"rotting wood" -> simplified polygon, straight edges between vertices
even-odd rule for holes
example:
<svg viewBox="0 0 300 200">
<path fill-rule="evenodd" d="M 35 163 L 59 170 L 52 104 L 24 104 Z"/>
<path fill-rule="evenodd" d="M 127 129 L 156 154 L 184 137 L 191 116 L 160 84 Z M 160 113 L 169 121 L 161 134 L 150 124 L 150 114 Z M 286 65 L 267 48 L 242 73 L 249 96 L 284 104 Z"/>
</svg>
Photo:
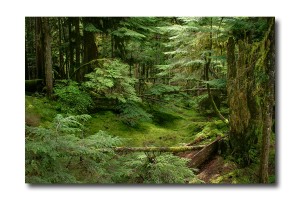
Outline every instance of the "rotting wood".
<svg viewBox="0 0 300 200">
<path fill-rule="evenodd" d="M 221 139 L 221 137 L 219 137 L 211 143 L 207 145 L 203 148 L 197 152 L 196 152 L 189 158 L 191 159 L 188 164 L 188 166 L 192 168 L 196 168 L 200 167 L 203 163 L 213 156 L 217 151 L 218 150 L 219 142 Z"/>
</svg>

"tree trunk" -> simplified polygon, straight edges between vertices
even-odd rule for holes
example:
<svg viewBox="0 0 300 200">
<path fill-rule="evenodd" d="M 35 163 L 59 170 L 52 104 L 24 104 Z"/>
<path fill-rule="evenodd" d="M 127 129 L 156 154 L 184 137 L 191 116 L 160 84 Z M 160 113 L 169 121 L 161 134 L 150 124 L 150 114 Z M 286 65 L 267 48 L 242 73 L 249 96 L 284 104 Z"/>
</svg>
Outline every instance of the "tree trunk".
<svg viewBox="0 0 300 200">
<path fill-rule="evenodd" d="M 93 32 L 87 31 L 84 28 L 83 33 L 83 63 L 87 63 L 92 60 L 96 59 L 98 55 L 98 52 L 97 47 L 95 43 L 95 37 Z M 91 69 L 87 68 L 81 68 L 83 69 L 79 71 L 78 77 L 78 81 L 83 81 L 84 79 L 84 75 L 91 72 Z M 92 23 L 92 19 L 90 18 L 83 18 L 84 27 L 90 23 Z"/>
<path fill-rule="evenodd" d="M 44 39 L 44 43 L 45 51 L 44 49 L 45 67 L 45 80 L 47 92 L 47 96 L 50 98 L 53 92 L 53 80 L 52 67 L 52 63 L 51 44 L 51 40 L 49 24 L 49 19 L 47 18 L 43 18 L 43 23 Z"/>
<path fill-rule="evenodd" d="M 45 78 L 44 65 L 44 51 L 43 40 L 44 40 L 42 32 L 42 18 L 40 17 L 36 17 L 35 20 L 35 29 L 36 53 L 36 77 L 34 78 L 43 79 Z"/>
<path fill-rule="evenodd" d="M 75 19 L 75 35 L 76 51 L 76 68 L 77 70 L 80 66 L 80 46 L 81 42 L 80 31 L 79 22 L 80 24 L 80 19 L 81 18 L 77 17 Z"/>
<path fill-rule="evenodd" d="M 260 165 L 259 178 L 260 183 L 268 183 L 268 164 L 270 148 L 270 139 L 272 127 L 272 121 L 274 101 L 275 72 L 275 30 L 274 26 L 275 26 L 274 18 L 269 18 L 270 27 L 269 29 L 269 33 L 267 36 L 264 49 L 268 52 L 263 62 L 265 66 L 265 71 L 268 76 L 268 80 L 265 85 L 265 89 L 266 93 L 264 106 L 263 117 L 264 120 L 262 136 L 262 143 L 261 152 Z"/>
<path fill-rule="evenodd" d="M 70 54 L 69 61 L 69 70 L 67 75 L 68 79 L 72 73 L 73 75 L 74 69 L 74 45 L 73 41 L 74 39 L 74 35 L 72 30 L 73 20 L 74 18 L 73 17 L 69 17 L 68 20 L 69 39 L 69 56 Z"/>
<path fill-rule="evenodd" d="M 257 133 L 261 132 L 261 122 L 256 119 L 261 119 L 260 113 L 257 112 L 259 105 L 258 106 L 253 95 L 253 83 L 255 83 L 254 66 L 249 64 L 254 62 L 249 60 L 251 50 L 251 46 L 248 47 L 247 44 L 241 41 L 238 42 L 238 59 L 235 58 L 235 44 L 234 40 L 231 36 L 228 40 L 227 49 L 227 60 L 228 64 L 227 81 L 227 88 L 229 111 L 229 122 L 230 130 L 229 135 L 231 147 L 233 151 L 232 153 L 240 162 L 240 164 L 244 166 L 249 165 L 251 161 L 249 152 L 257 140 Z"/>
<path fill-rule="evenodd" d="M 269 133 L 263 133 L 271 130 L 267 129 L 270 124 L 269 114 L 265 114 L 274 106 L 268 106 L 268 88 L 273 88 L 270 82 L 266 82 L 268 76 L 270 81 L 274 81 L 274 78 L 268 74 L 266 63 L 275 63 L 266 55 L 267 49 L 265 45 L 266 44 L 270 43 L 270 39 L 265 38 L 260 42 L 253 43 L 249 44 L 240 40 L 237 43 L 238 48 L 237 57 L 235 56 L 236 52 L 234 39 L 230 37 L 227 44 L 227 64 L 228 62 L 227 84 L 228 104 L 230 109 L 229 116 L 229 127 L 230 125 L 229 137 L 233 155 L 239 160 L 241 165 L 245 166 L 250 164 L 253 160 L 251 149 L 257 149 L 258 140 L 261 135 L 266 136 L 264 144 L 268 147 Z"/>
<path fill-rule="evenodd" d="M 61 79 L 64 79 L 65 78 L 64 73 L 64 61 L 62 49 L 62 31 L 61 18 L 58 18 L 58 23 L 59 39 L 59 69 L 60 73 L 59 74 Z"/>
</svg>

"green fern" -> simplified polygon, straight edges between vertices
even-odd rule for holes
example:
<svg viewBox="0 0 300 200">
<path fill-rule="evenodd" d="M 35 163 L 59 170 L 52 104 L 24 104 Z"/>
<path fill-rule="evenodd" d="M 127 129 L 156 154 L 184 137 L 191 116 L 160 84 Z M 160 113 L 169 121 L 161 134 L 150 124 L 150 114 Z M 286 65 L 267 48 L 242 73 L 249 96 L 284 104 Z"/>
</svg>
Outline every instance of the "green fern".
<svg viewBox="0 0 300 200">
<path fill-rule="evenodd" d="M 111 183 L 114 176 L 110 169 L 113 165 L 116 170 L 119 164 L 117 160 L 109 161 L 115 156 L 116 156 L 112 148 L 121 144 L 121 140 L 119 138 L 113 137 L 102 131 L 90 136 L 83 138 L 76 136 L 76 133 L 84 130 L 83 123 L 91 117 L 87 115 L 62 117 L 64 116 L 59 115 L 54 119 L 52 128 L 47 129 L 40 127 L 26 127 L 25 160 L 26 171 L 25 175 L 27 183 Z M 100 150 L 106 149 L 105 153 Z"/>
<path fill-rule="evenodd" d="M 192 170 L 186 166 L 188 160 L 186 159 L 180 158 L 171 154 L 165 153 L 160 155 L 149 155 L 141 154 L 137 155 L 134 161 L 130 160 L 125 163 L 125 165 L 132 169 L 131 173 L 129 174 L 128 181 L 136 183 L 159 184 L 180 184 L 187 183 L 195 177 Z"/>
<path fill-rule="evenodd" d="M 89 80 L 85 82 L 85 86 L 95 93 L 99 95 L 99 96 L 103 96 L 109 99 L 116 100 L 122 103 L 126 103 L 127 101 L 140 102 L 141 100 L 137 95 L 135 91 L 134 86 L 136 79 L 132 78 L 128 76 L 128 70 L 129 66 L 123 63 L 119 60 L 101 59 L 101 62 L 94 62 L 95 68 L 94 72 L 86 75 Z"/>
</svg>

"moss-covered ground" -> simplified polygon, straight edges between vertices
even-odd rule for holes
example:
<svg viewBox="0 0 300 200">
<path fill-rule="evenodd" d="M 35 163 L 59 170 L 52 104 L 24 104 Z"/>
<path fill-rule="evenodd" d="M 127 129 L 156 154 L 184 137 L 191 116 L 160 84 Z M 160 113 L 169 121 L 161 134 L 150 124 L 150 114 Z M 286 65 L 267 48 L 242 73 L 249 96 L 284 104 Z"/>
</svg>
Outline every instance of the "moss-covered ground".
<svg viewBox="0 0 300 200">
<path fill-rule="evenodd" d="M 203 143 L 208 143 L 213 140 L 218 136 L 223 136 L 228 132 L 228 128 L 222 121 L 217 118 L 212 117 L 209 113 L 201 114 L 195 110 L 182 108 L 171 105 L 162 109 L 157 109 L 151 112 L 153 117 L 151 122 L 141 122 L 138 126 L 132 127 L 123 123 L 116 112 L 110 111 L 98 111 L 90 115 L 93 117 L 86 123 L 86 131 L 83 135 L 87 136 L 93 134 L 101 130 L 106 132 L 112 135 L 123 139 L 123 146 L 176 146 L 187 144 L 199 137 L 203 138 Z M 204 168 L 200 170 L 198 177 L 202 180 L 207 183 L 223 184 L 230 183 L 254 183 L 257 179 L 258 164 L 253 164 L 247 168 L 239 169 L 231 159 L 223 158 L 217 158 L 210 161 Z M 46 127 L 50 126 L 53 119 L 60 112 L 56 102 L 40 96 L 25 96 L 25 109 L 26 113 L 25 120 L 26 124 L 32 126 L 41 126 Z M 271 161 L 275 160 L 275 148 L 271 148 Z M 275 182 L 274 170 L 270 172 L 270 182 Z M 275 162 L 270 163 L 271 169 L 275 169 Z"/>
</svg>

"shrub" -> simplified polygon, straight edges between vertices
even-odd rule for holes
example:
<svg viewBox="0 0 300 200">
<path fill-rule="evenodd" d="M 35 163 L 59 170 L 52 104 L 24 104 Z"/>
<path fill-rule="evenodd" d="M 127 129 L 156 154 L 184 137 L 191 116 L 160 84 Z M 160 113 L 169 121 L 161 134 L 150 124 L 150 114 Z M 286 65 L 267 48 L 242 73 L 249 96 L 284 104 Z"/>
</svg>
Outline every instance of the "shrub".
<svg viewBox="0 0 300 200">
<path fill-rule="evenodd" d="M 113 159 L 116 155 L 111 148 L 120 144 L 120 139 L 113 137 L 102 131 L 82 139 L 76 135 L 82 131 L 84 127 L 83 123 L 91 117 L 88 115 L 70 116 L 64 117 L 62 115 L 58 115 L 54 120 L 51 128 L 33 127 L 26 127 L 25 162 L 25 179 L 26 183 L 111 183 L 114 175 L 113 170 L 118 168 L 120 163 Z M 105 153 L 98 150 L 102 148 L 107 150 Z"/>
<path fill-rule="evenodd" d="M 168 153 L 165 153 L 160 155 L 148 154 L 139 154 L 134 160 L 130 160 L 124 164 L 128 166 L 132 170 L 128 177 L 128 182 L 137 183 L 143 183 L 160 184 L 171 183 L 178 184 L 187 183 L 195 177 L 192 170 L 186 166 L 187 160 L 173 155 Z"/>
<path fill-rule="evenodd" d="M 77 82 L 68 80 L 63 80 L 55 86 L 54 90 L 59 102 L 58 106 L 61 111 L 64 112 L 72 114 L 80 114 L 87 113 L 88 107 L 89 109 L 92 105 L 92 100 L 88 93 L 83 90 L 84 89 L 80 87 Z"/>
<path fill-rule="evenodd" d="M 125 103 L 128 101 L 136 102 L 140 102 L 141 100 L 137 95 L 135 91 L 134 85 L 137 79 L 129 77 L 128 72 L 129 67 L 127 64 L 123 63 L 119 60 L 99 59 L 91 61 L 91 65 L 95 68 L 94 71 L 84 76 L 90 80 L 85 82 L 85 86 L 90 89 L 93 93 L 102 97 L 106 97 L 107 99 L 116 100 L 121 103 Z"/>
</svg>

